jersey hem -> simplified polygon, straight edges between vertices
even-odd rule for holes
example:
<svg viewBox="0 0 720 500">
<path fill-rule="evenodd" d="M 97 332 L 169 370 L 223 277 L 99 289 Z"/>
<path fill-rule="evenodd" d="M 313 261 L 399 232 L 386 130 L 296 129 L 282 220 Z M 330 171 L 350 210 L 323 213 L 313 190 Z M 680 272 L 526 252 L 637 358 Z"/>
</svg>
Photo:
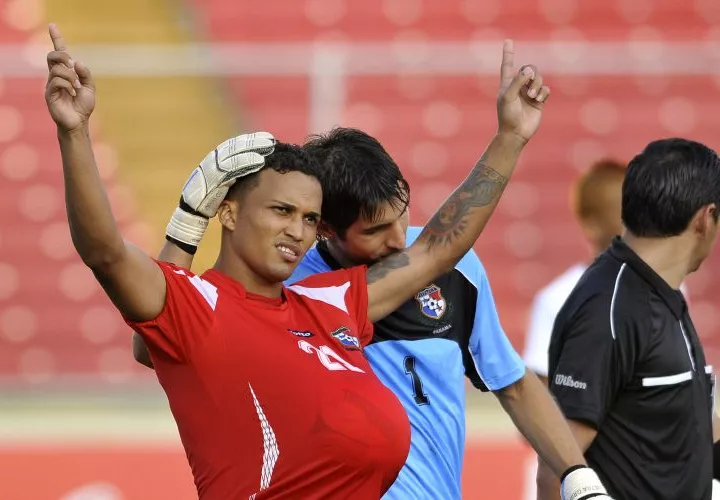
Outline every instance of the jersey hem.
<svg viewBox="0 0 720 500">
<path fill-rule="evenodd" d="M 485 379 L 483 376 L 483 381 L 490 391 L 495 391 L 503 389 L 517 382 L 525 376 L 526 370 L 525 364 L 516 368 L 501 377 L 497 377 L 491 380 Z"/>
</svg>

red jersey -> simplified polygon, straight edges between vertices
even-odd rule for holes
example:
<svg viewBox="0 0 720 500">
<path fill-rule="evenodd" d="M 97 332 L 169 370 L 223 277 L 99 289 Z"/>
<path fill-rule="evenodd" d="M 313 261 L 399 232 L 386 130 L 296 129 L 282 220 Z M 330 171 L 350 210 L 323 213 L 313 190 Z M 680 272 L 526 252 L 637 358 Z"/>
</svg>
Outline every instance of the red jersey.
<svg viewBox="0 0 720 500">
<path fill-rule="evenodd" d="M 375 376 L 361 349 L 371 340 L 372 326 L 367 317 L 367 289 L 364 266 L 315 275 L 284 289 L 283 298 L 270 299 L 245 292 L 241 284 L 211 269 L 200 277 L 171 264 L 159 263 L 167 282 L 166 307 L 155 320 L 130 324 L 145 339 L 159 380 L 166 393 L 202 500 L 325 499 L 377 499 L 390 487 L 404 463 L 410 446 L 410 429 L 406 412 L 392 393 Z"/>
</svg>

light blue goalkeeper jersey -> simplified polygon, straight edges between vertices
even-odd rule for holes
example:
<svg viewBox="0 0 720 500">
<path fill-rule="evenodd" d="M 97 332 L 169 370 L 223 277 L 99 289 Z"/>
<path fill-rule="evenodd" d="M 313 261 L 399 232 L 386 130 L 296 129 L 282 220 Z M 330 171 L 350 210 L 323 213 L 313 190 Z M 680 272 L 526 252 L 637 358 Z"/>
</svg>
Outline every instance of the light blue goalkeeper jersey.
<svg viewBox="0 0 720 500">
<path fill-rule="evenodd" d="M 500 324 L 486 273 L 476 254 L 471 251 L 458 264 L 454 270 L 438 278 L 389 316 L 376 323 L 373 340 L 364 350 L 373 369 L 382 382 L 395 393 L 407 411 L 411 425 L 411 447 L 406 463 L 395 482 L 383 498 L 390 500 L 452 500 L 461 498 L 461 476 L 465 444 L 465 376 L 481 391 L 494 391 L 509 386 L 524 376 L 525 366 L 507 338 Z M 329 271 L 340 267 L 321 242 L 308 252 L 288 282 L 292 283 L 313 274 Z M 421 228 L 411 226 L 406 237 L 409 246 L 419 234 Z"/>
</svg>

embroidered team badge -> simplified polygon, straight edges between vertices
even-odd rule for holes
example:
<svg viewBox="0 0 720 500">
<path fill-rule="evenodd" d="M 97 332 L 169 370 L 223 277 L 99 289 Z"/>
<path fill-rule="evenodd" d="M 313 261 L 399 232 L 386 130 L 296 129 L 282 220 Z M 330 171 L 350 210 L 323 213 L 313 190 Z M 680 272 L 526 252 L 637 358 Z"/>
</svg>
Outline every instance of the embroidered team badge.
<svg viewBox="0 0 720 500">
<path fill-rule="evenodd" d="M 361 348 L 359 339 L 351 334 L 352 333 L 349 328 L 343 326 L 335 330 L 331 334 L 345 349 L 352 350 L 358 350 Z"/>
<path fill-rule="evenodd" d="M 447 305 L 445 300 L 441 293 L 441 288 L 433 284 L 420 291 L 415 297 L 416 301 L 419 303 L 422 313 L 426 316 L 432 319 L 440 319 L 446 311 Z"/>
</svg>

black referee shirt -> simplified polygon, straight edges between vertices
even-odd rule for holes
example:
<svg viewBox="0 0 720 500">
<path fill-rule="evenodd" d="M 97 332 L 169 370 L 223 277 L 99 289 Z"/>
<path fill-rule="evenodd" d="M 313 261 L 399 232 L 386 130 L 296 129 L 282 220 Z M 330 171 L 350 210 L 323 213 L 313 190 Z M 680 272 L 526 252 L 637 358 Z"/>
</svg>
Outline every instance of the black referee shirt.
<svg viewBox="0 0 720 500">
<path fill-rule="evenodd" d="M 682 294 L 674 290 L 635 254 L 620 238 L 616 238 L 611 247 L 590 266 L 576 286 L 556 318 L 549 351 L 550 388 L 567 418 L 584 422 L 597 429 L 597 436 L 585 454 L 586 459 L 599 475 L 612 497 L 619 500 L 710 500 L 712 488 L 712 423 L 714 379 L 711 367 L 706 365 L 705 357 Z"/>
</svg>

